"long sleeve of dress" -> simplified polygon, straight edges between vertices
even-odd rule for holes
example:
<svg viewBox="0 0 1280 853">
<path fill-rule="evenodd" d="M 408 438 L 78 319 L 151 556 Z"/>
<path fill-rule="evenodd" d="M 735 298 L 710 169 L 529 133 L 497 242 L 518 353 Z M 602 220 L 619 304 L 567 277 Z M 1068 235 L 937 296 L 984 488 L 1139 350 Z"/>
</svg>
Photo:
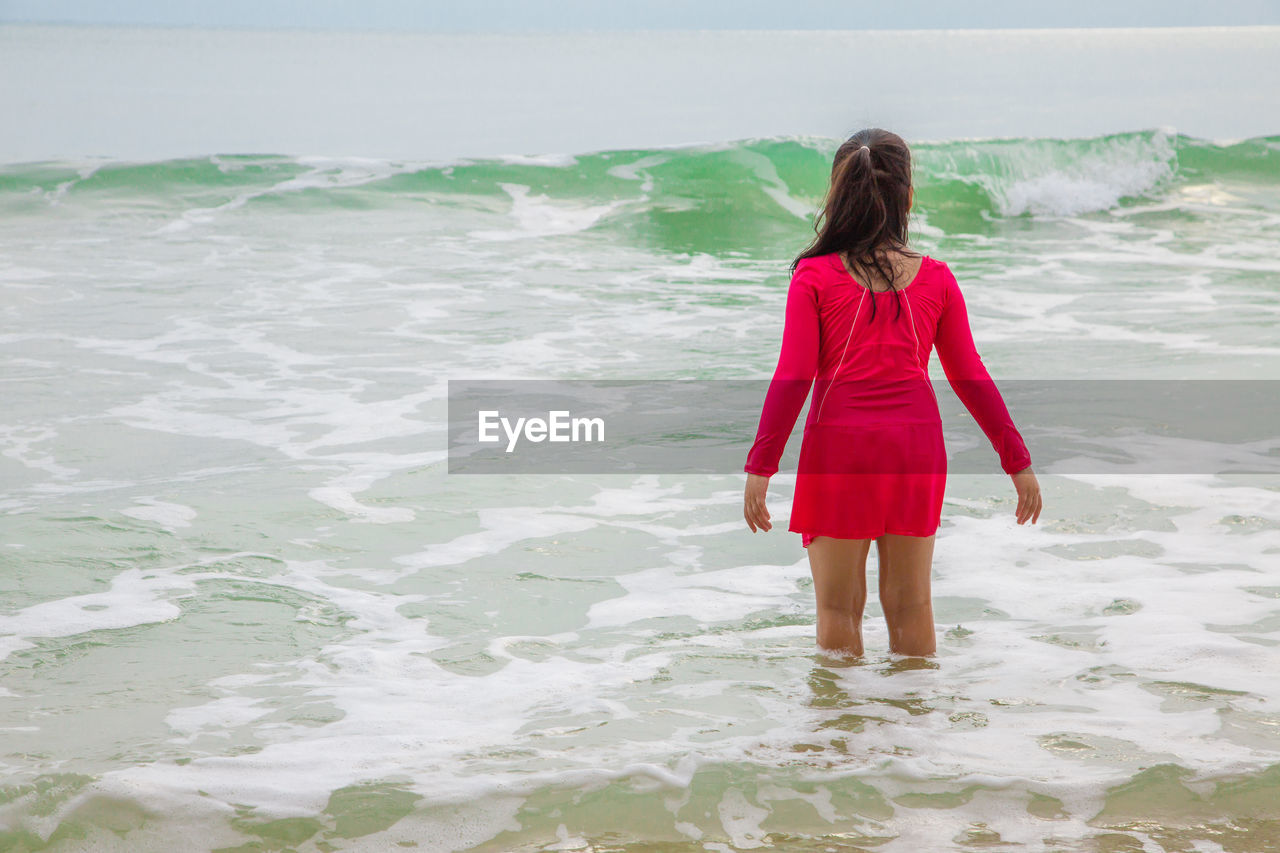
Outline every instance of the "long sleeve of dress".
<svg viewBox="0 0 1280 853">
<path fill-rule="evenodd" d="M 816 283 L 811 273 L 798 269 L 792 277 L 787 294 L 783 336 L 779 358 L 763 406 L 757 434 L 743 470 L 769 477 L 777 472 L 779 461 L 815 378 L 819 355 L 819 318 Z"/>
<path fill-rule="evenodd" d="M 935 345 L 945 374 L 954 391 L 978 424 L 999 456 L 1002 469 L 1009 475 L 1022 470 L 1031 464 L 1030 454 L 1008 411 L 1001 395 L 978 354 L 973 339 L 964 298 L 954 276 L 948 276 L 944 306 L 939 318 L 935 339 Z"/>
</svg>

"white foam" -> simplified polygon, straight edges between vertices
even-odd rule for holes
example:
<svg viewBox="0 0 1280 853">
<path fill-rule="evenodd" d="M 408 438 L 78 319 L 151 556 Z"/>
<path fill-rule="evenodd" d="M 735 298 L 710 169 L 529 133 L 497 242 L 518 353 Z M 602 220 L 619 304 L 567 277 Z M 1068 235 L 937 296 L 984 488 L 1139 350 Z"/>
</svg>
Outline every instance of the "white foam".
<svg viewBox="0 0 1280 853">
<path fill-rule="evenodd" d="M 970 179 L 986 187 L 1004 217 L 1028 213 L 1035 217 L 1071 216 L 1114 208 L 1121 198 L 1142 195 L 1166 183 L 1173 174 L 1176 162 L 1175 135 L 1169 132 L 1159 132 L 1152 135 L 1124 135 L 1096 141 L 1087 148 L 1077 147 L 1071 160 L 1066 159 L 1065 150 L 1052 145 L 1037 147 L 1029 144 L 996 152 L 993 159 L 1005 174 L 982 171 Z"/>
<path fill-rule="evenodd" d="M 145 571 L 140 569 L 130 569 L 113 576 L 108 591 L 71 596 L 30 606 L 0 618 L 0 660 L 19 649 L 33 646 L 27 640 L 34 638 L 65 637 L 92 631 L 124 628 L 173 620 L 181 616 L 181 609 L 164 595 L 175 590 L 187 591 L 193 588 L 193 583 L 189 578 Z"/>
<path fill-rule="evenodd" d="M 197 512 L 191 507 L 175 503 L 162 501 L 153 497 L 135 498 L 135 502 L 142 505 L 119 510 L 121 514 L 147 521 L 151 521 L 170 530 L 191 526 L 191 520 L 197 516 Z"/>
<path fill-rule="evenodd" d="M 476 513 L 483 532 L 464 534 L 432 546 L 424 551 L 396 557 L 395 562 L 414 570 L 461 563 L 502 550 L 512 544 L 529 539 L 588 530 L 598 523 L 590 518 L 527 507 L 481 508 Z"/>
<path fill-rule="evenodd" d="M 698 571 L 681 574 L 669 568 L 656 568 L 615 576 L 614 580 L 626 590 L 626 595 L 597 602 L 589 608 L 586 628 L 616 627 L 650 619 L 684 615 L 705 624 L 738 620 L 751 613 L 785 605 L 785 597 L 796 591 L 796 574 L 780 572 L 778 566 L 760 565 L 713 571 Z"/>
<path fill-rule="evenodd" d="M 812 205 L 809 201 L 798 199 L 792 196 L 789 189 L 778 173 L 775 165 L 772 160 L 760 153 L 746 148 L 735 148 L 731 155 L 733 159 L 746 165 L 760 182 L 760 189 L 771 198 L 783 209 L 797 218 L 808 223 L 812 221 L 814 213 Z"/>
<path fill-rule="evenodd" d="M 189 736 L 187 740 L 194 740 L 196 733 L 208 734 L 219 737 L 229 737 L 227 730 L 253 722 L 271 713 L 271 707 L 261 707 L 262 700 L 239 696 L 228 696 L 200 705 L 174 709 L 165 718 L 165 723 L 175 730 Z"/>
<path fill-rule="evenodd" d="M 650 154 L 630 162 L 613 166 L 606 170 L 608 174 L 627 180 L 636 180 L 641 181 L 640 192 L 647 196 L 653 189 L 655 185 L 654 178 L 648 170 L 656 166 L 662 165 L 671 159 L 670 155 L 656 154 Z"/>
<path fill-rule="evenodd" d="M 518 227 L 514 229 L 477 229 L 469 232 L 468 237 L 479 240 L 506 241 L 570 234 L 587 230 L 613 211 L 632 203 L 626 199 L 599 205 L 584 205 L 567 202 L 554 202 L 546 195 L 532 196 L 530 186 L 502 181 L 499 185 L 512 198 L 511 215 Z"/>
<path fill-rule="evenodd" d="M 188 231 L 194 227 L 207 225 L 215 221 L 220 214 L 243 207 L 253 199 L 274 194 L 303 191 L 315 188 L 327 189 L 359 186 L 406 171 L 415 171 L 417 166 L 401 166 L 383 159 L 354 157 L 301 156 L 296 158 L 297 163 L 314 167 L 309 172 L 289 178 L 266 188 L 255 188 L 239 193 L 230 200 L 219 205 L 202 208 L 193 208 L 183 212 L 180 217 L 154 230 L 153 235 L 175 234 Z M 226 164 L 213 158 L 221 171 L 226 171 Z"/>
</svg>

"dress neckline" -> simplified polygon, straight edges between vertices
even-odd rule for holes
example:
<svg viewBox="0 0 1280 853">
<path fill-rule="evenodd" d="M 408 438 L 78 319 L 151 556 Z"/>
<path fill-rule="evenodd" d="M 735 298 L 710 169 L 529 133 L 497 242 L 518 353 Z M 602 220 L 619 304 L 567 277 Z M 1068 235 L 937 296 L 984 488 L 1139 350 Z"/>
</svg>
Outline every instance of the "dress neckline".
<svg viewBox="0 0 1280 853">
<path fill-rule="evenodd" d="M 862 289 L 875 295 L 895 293 L 894 289 L 879 291 L 875 291 L 858 281 L 846 266 L 842 253 L 838 251 L 832 254 L 834 264 L 849 280 Z M 915 274 L 907 285 L 896 289 L 896 292 L 903 292 L 916 283 L 919 279 L 929 258 L 928 254 L 922 254 L 920 264 Z"/>
</svg>

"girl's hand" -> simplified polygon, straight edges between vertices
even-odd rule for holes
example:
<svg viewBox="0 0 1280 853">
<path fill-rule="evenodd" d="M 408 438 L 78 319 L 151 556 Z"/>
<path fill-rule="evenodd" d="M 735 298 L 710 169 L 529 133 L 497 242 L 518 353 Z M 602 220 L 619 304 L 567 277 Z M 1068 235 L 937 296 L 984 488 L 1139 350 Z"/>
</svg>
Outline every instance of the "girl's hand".
<svg viewBox="0 0 1280 853">
<path fill-rule="evenodd" d="M 769 478 L 761 475 L 748 473 L 744 496 L 744 517 L 753 533 L 760 529 L 767 531 L 771 529 L 770 516 L 765 504 L 765 500 Z"/>
<path fill-rule="evenodd" d="M 1034 525 L 1042 509 L 1041 491 L 1036 477 L 1030 466 L 1012 475 L 1011 476 L 1019 497 L 1016 512 L 1017 523 L 1021 525 L 1029 518 Z"/>
</svg>

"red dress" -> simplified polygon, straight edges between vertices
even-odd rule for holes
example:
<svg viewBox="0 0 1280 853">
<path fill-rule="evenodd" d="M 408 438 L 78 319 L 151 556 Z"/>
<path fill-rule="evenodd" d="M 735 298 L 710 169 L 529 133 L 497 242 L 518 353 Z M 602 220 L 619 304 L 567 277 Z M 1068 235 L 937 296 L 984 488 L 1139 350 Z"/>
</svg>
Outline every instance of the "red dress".
<svg viewBox="0 0 1280 853">
<path fill-rule="evenodd" d="M 918 536 L 933 535 L 939 527 L 946 480 L 946 452 L 939 409 L 928 375 L 928 359 L 935 344 L 946 378 L 993 446 L 1006 473 L 1013 474 L 1031 465 L 1030 455 L 974 345 L 965 303 L 956 279 L 945 263 L 925 256 L 916 277 L 897 293 L 868 291 L 849 274 L 837 253 L 801 259 L 789 285 L 781 352 L 744 471 L 769 476 L 776 473 L 783 449 L 812 386 L 814 394 L 804 429 L 789 529 L 802 534 L 804 547 L 818 534 L 839 538 L 875 538 L 885 533 Z"/>
</svg>

